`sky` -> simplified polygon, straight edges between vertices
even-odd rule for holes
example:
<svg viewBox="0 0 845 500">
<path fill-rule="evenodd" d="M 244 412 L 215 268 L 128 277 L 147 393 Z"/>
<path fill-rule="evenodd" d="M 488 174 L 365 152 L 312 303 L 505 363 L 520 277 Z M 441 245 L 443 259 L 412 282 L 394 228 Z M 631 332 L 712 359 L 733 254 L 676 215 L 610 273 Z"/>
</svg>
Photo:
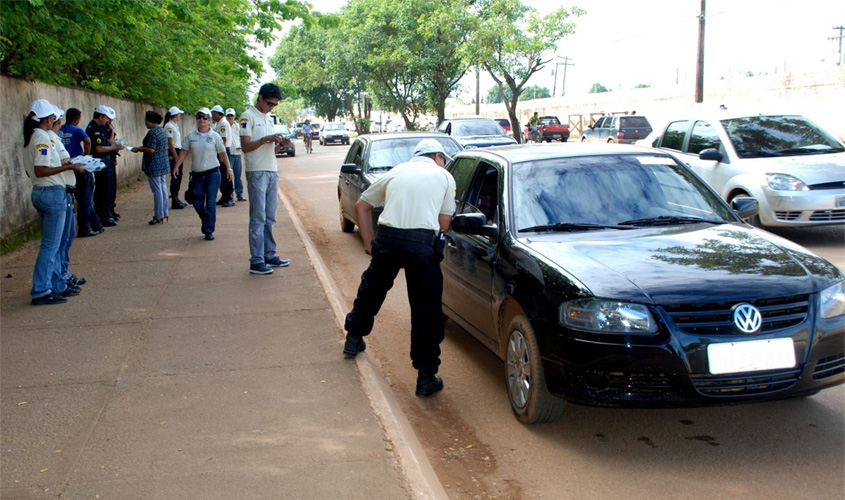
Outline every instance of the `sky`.
<svg viewBox="0 0 845 500">
<path fill-rule="evenodd" d="M 576 32 L 560 41 L 556 53 L 549 56 L 568 57 L 571 65 L 566 67 L 565 91 L 567 95 L 587 93 L 595 82 L 615 91 L 629 89 L 641 83 L 656 87 L 692 82 L 695 78 L 698 38 L 698 17 L 702 0 L 575 0 L 569 3 L 558 0 L 528 1 L 543 15 L 557 8 L 576 5 L 587 11 L 584 16 L 575 18 Z M 777 74 L 788 72 L 806 72 L 834 65 L 838 57 L 839 43 L 828 38 L 841 35 L 833 26 L 845 26 L 845 0 L 707 0 L 705 22 L 705 82 L 739 77 L 747 72 Z M 558 74 L 553 73 L 554 60 L 531 78 L 528 84 L 555 89 L 560 96 L 564 89 L 564 66 L 557 66 Z M 311 0 L 314 11 L 338 12 L 347 0 Z M 462 99 L 468 102 L 475 96 L 475 74 L 462 80 Z M 485 96 L 494 81 L 482 72 L 481 95 Z M 265 51 L 265 59 L 275 51 L 274 47 Z"/>
</svg>

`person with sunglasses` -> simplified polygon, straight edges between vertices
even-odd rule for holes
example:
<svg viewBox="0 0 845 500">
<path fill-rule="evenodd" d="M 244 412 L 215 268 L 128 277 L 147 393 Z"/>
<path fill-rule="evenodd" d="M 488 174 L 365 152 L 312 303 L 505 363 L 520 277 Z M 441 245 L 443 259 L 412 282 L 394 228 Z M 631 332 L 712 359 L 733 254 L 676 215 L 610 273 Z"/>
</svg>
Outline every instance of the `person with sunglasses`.
<svg viewBox="0 0 845 500">
<path fill-rule="evenodd" d="M 231 181 L 234 177 L 221 137 L 211 129 L 211 111 L 204 106 L 196 113 L 197 129 L 186 134 L 182 142 L 183 147 L 172 170 L 172 175 L 174 179 L 180 167 L 190 152 L 192 160 L 191 171 L 188 189 L 194 197 L 192 203 L 201 220 L 201 230 L 206 240 L 215 240 L 214 233 L 216 221 L 216 203 L 217 195 L 221 181 L 220 164 L 225 165 L 227 178 Z"/>
<path fill-rule="evenodd" d="M 239 132 L 244 159 L 247 184 L 250 219 L 249 224 L 250 273 L 262 275 L 271 274 L 274 267 L 285 267 L 291 264 L 289 260 L 279 258 L 276 254 L 276 243 L 273 236 L 273 231 L 278 203 L 278 190 L 279 184 L 276 154 L 282 145 L 291 143 L 281 135 L 274 133 L 274 124 L 269 115 L 273 108 L 278 105 L 281 99 L 281 92 L 277 84 L 267 83 L 260 87 L 256 104 L 245 111 L 239 119 Z"/>
</svg>

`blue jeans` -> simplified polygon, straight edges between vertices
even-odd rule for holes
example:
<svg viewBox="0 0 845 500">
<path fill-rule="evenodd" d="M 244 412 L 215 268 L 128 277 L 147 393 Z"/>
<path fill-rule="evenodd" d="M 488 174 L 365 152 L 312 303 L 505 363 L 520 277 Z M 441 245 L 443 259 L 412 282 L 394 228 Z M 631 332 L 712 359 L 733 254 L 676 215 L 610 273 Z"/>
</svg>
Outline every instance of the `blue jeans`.
<svg viewBox="0 0 845 500">
<path fill-rule="evenodd" d="M 265 259 L 270 259 L 276 255 L 276 243 L 273 236 L 273 230 L 278 202 L 278 190 L 279 184 L 278 173 L 273 171 L 247 171 L 246 175 L 249 198 L 249 230 L 250 264 L 264 263 Z"/>
<path fill-rule="evenodd" d="M 231 155 L 229 158 L 230 164 L 233 170 L 234 178 L 235 192 L 237 196 L 243 196 L 244 188 L 242 178 L 242 157 L 241 153 L 236 155 Z"/>
<path fill-rule="evenodd" d="M 58 254 L 61 266 L 61 277 L 66 280 L 72 276 L 69 270 L 69 251 L 77 233 L 74 214 L 73 195 L 66 192 L 66 199 L 67 205 L 65 222 L 62 234 L 61 242 Z"/>
<path fill-rule="evenodd" d="M 33 298 L 39 298 L 50 294 L 63 292 L 67 286 L 61 275 L 61 263 L 58 255 L 62 240 L 67 214 L 67 194 L 64 186 L 52 186 L 46 187 L 32 186 L 31 200 L 39 215 L 42 227 L 42 235 L 40 247 L 33 271 L 33 286 L 30 293 Z"/>
<path fill-rule="evenodd" d="M 216 207 L 217 195 L 221 180 L 221 175 L 216 167 L 203 175 L 191 174 L 191 180 L 188 187 L 193 191 L 194 198 L 193 205 L 201 220 L 201 230 L 203 234 L 210 234 L 214 232 L 216 221 Z"/>
<path fill-rule="evenodd" d="M 161 219 L 162 218 L 168 215 L 168 208 L 167 204 L 168 196 L 168 179 L 169 175 L 165 174 L 158 176 L 149 176 L 148 179 L 149 184 L 154 197 L 154 217 Z"/>
</svg>

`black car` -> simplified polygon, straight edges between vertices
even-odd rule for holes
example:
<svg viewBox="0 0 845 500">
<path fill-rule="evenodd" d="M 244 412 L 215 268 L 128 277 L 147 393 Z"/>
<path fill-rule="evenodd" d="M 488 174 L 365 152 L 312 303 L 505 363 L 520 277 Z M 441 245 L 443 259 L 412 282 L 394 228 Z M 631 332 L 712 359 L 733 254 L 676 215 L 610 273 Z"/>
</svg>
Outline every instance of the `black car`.
<svg viewBox="0 0 845 500">
<path fill-rule="evenodd" d="M 357 222 L 354 206 L 362 194 L 370 185 L 396 165 L 408 161 L 411 157 L 418 143 L 424 138 L 433 138 L 439 141 L 448 155 L 452 156 L 463 149 L 460 144 L 450 137 L 443 134 L 427 132 L 399 132 L 401 133 L 368 134 L 358 137 L 351 145 L 340 171 L 337 191 L 339 203 L 341 229 L 345 232 L 352 232 Z M 373 211 L 373 227 L 377 229 L 376 221 L 384 207 L 376 207 Z"/>
<path fill-rule="evenodd" d="M 652 132 L 652 128 L 649 122 L 645 116 L 635 115 L 625 115 L 623 116 L 605 116 L 601 118 L 592 126 L 585 130 L 581 136 L 581 142 L 592 142 L 630 144 L 634 144 L 639 140 L 647 138 Z"/>
<path fill-rule="evenodd" d="M 295 145 L 293 140 L 296 136 L 296 134 L 290 131 L 287 126 L 278 124 L 274 126 L 274 133 L 279 134 L 290 140 L 288 144 L 283 144 L 276 153 L 275 156 L 278 157 L 284 154 L 291 157 L 296 155 Z"/>
<path fill-rule="evenodd" d="M 810 395 L 845 381 L 845 291 L 842 272 L 822 258 L 797 245 L 747 225 L 741 220 L 759 208 L 753 198 L 737 198 L 731 207 L 670 153 L 633 146 L 575 145 L 566 148 L 540 145 L 460 152 L 448 166 L 456 181 L 457 212 L 445 242 L 443 312 L 505 361 L 507 390 L 513 411 L 523 423 L 550 422 L 562 414 L 565 400 L 589 405 L 646 407 L 720 404 Z"/>
<path fill-rule="evenodd" d="M 511 145 L 516 144 L 515 139 L 507 134 L 503 127 L 496 120 L 489 118 L 455 118 L 445 120 L 438 125 L 437 131 L 451 136 L 466 149 L 481 148 L 495 146 Z"/>
</svg>

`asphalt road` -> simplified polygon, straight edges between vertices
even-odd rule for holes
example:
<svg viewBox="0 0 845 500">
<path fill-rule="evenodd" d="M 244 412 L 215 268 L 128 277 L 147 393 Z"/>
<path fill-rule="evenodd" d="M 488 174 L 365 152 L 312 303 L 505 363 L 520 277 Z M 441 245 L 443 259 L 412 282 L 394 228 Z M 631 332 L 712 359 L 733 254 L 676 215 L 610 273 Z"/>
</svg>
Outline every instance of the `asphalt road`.
<svg viewBox="0 0 845 500">
<path fill-rule="evenodd" d="M 409 311 L 401 273 L 378 318 L 368 345 L 422 443 L 437 474 L 452 499 L 512 498 L 527 499 L 744 499 L 842 499 L 845 488 L 845 385 L 830 389 L 812 397 L 784 401 L 712 408 L 641 410 L 593 408 L 570 404 L 558 423 L 524 426 L 512 416 L 505 388 L 503 363 L 462 329 L 448 322 L 441 372 L 447 388 L 435 398 L 421 400 L 412 396 L 416 374 L 409 363 Z M 296 157 L 279 159 L 281 182 L 348 304 L 352 303 L 360 277 L 369 262 L 358 235 L 340 232 L 336 190 L 338 173 L 348 146 L 315 146 L 314 154 L 306 155 L 300 142 Z M 842 227 L 800 230 L 777 230 L 777 234 L 802 244 L 833 261 L 840 268 L 845 267 L 845 234 Z"/>
</svg>

